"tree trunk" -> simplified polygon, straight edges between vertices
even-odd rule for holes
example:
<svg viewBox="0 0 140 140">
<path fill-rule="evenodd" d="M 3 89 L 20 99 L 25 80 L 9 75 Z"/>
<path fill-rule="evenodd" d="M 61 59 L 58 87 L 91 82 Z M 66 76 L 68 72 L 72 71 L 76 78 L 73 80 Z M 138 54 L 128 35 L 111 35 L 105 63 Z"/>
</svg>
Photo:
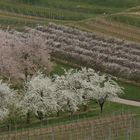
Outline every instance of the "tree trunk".
<svg viewBox="0 0 140 140">
<path fill-rule="evenodd" d="M 27 121 L 26 119 L 27 124 L 30 124 L 31 120 L 30 119 L 31 115 L 30 117 L 30 112 L 28 110 L 27 117 Z"/>
<path fill-rule="evenodd" d="M 57 111 L 57 117 L 61 116 L 60 115 L 60 111 Z"/>
<path fill-rule="evenodd" d="M 74 112 L 70 111 L 70 121 L 72 119 L 73 113 Z"/>
<path fill-rule="evenodd" d="M 9 133 L 11 129 L 11 125 L 9 123 L 7 126 L 8 131 Z"/>
<path fill-rule="evenodd" d="M 107 95 L 104 99 L 103 97 L 98 100 L 98 104 L 100 105 L 101 113 L 103 112 L 103 107 L 107 97 Z"/>
<path fill-rule="evenodd" d="M 24 69 L 25 73 L 25 80 L 27 83 L 28 75 L 28 69 L 26 68 Z"/>
<path fill-rule="evenodd" d="M 100 105 L 101 113 L 102 115 L 104 103 L 103 103 L 101 104 Z"/>
<path fill-rule="evenodd" d="M 87 105 L 84 105 L 84 110 L 83 108 L 84 112 L 87 111 L 88 107 Z"/>
</svg>

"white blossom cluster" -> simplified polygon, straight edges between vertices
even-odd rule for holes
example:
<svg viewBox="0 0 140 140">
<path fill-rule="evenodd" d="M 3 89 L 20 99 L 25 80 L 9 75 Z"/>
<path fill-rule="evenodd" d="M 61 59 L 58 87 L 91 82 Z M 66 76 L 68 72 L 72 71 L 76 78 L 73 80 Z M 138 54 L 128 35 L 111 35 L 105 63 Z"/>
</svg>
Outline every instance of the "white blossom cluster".
<svg viewBox="0 0 140 140">
<path fill-rule="evenodd" d="M 40 118 L 40 114 L 44 116 L 44 117 L 61 111 L 65 112 L 70 112 L 71 114 L 78 110 L 81 105 L 85 105 L 86 104 L 91 100 L 97 100 L 101 99 L 118 97 L 118 95 L 123 93 L 123 89 L 122 88 L 118 86 L 118 84 L 109 77 L 105 75 L 101 75 L 100 73 L 96 73 L 93 69 L 89 69 L 83 68 L 81 70 L 77 70 L 71 69 L 67 71 L 65 71 L 64 75 L 58 76 L 60 75 L 54 75 L 52 79 L 39 72 L 35 75 L 27 80 L 22 94 L 18 94 L 21 96 L 17 96 L 17 95 L 16 91 L 12 90 L 9 85 L 0 81 L 0 119 L 4 119 L 2 118 L 9 114 L 9 106 L 13 104 L 15 104 L 16 107 L 22 111 L 23 115 L 25 115 L 29 112 L 32 113 Z"/>
<path fill-rule="evenodd" d="M 11 86 L 6 83 L 3 83 L 1 79 L 0 81 L 0 119 L 4 119 L 8 114 L 9 112 L 8 108 L 9 109 L 11 105 L 13 105 L 16 101 L 17 103 L 17 100 L 16 93 L 17 95 L 16 91 L 15 91 L 9 87 Z"/>
<path fill-rule="evenodd" d="M 37 115 L 37 111 L 41 111 L 41 112 L 46 114 L 48 115 L 52 113 L 52 112 L 56 112 L 57 110 L 58 105 L 57 104 L 55 94 L 55 86 L 53 82 L 52 82 L 50 78 L 46 77 L 41 73 L 40 72 L 35 76 L 34 76 L 29 80 L 27 81 L 25 85 L 24 96 L 21 101 L 21 105 L 23 109 L 23 112 L 26 114 L 28 111 L 29 110 Z"/>
<path fill-rule="evenodd" d="M 22 99 L 24 109 L 26 113 L 30 110 L 30 111 L 35 113 L 36 115 L 38 111 L 40 111 L 45 115 L 49 115 L 56 112 L 63 111 L 68 111 L 72 113 L 78 110 L 80 105 L 85 104 L 89 101 L 95 99 L 95 100 L 99 100 L 101 98 L 106 98 L 104 97 L 110 98 L 117 97 L 118 95 L 123 93 L 123 88 L 119 87 L 117 83 L 110 78 L 105 75 L 101 75 L 97 73 L 92 69 L 81 68 L 83 69 L 79 70 L 80 71 L 72 69 L 65 71 L 65 74 L 60 76 L 59 75 L 55 75 L 54 74 L 53 79 L 46 77 L 41 73 L 38 73 L 37 76 L 31 78 L 31 80 L 26 83 L 26 88 L 23 100 Z"/>
</svg>

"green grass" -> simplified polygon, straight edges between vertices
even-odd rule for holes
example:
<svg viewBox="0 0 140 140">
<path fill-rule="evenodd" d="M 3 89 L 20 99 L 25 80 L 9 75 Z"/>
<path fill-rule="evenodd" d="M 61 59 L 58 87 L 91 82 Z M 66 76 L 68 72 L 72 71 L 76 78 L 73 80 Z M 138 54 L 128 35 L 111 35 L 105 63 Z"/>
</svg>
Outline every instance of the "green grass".
<svg viewBox="0 0 140 140">
<path fill-rule="evenodd" d="M 104 13 L 109 14 L 110 14 L 122 11 L 125 9 L 135 6 L 140 5 L 140 2 L 136 0 L 132 1 L 133 0 L 119 0 L 115 1 L 113 0 L 109 0 L 103 1 L 105 0 L 85 0 L 87 1 L 81 0 L 46 0 L 48 1 L 44 0 L 16 0 L 14 1 L 10 0 L 6 0 L 4 1 L 0 0 L 0 9 L 6 11 L 20 14 L 36 16 L 50 18 L 50 19 L 67 20 L 78 20 L 90 18 L 96 16 L 94 15 L 99 15 Z"/>
<path fill-rule="evenodd" d="M 38 4 L 42 5 L 40 4 L 46 5 L 44 4 L 49 5 L 47 4 L 55 6 L 58 5 L 65 6 L 69 4 L 71 6 L 73 6 L 75 4 L 84 4 L 84 5 L 88 4 L 104 6 L 109 7 L 125 8 L 127 8 L 137 6 L 140 4 L 140 1 L 138 0 L 85 0 L 87 1 L 83 0 L 60 0 L 62 1 L 54 0 L 15 0 L 18 2 L 29 3 L 34 4 Z"/>
<path fill-rule="evenodd" d="M 140 86 L 138 86 L 126 83 L 120 82 L 119 81 L 119 85 L 125 88 L 124 89 L 125 94 L 121 97 L 123 98 L 133 100 L 139 100 L 140 102 Z"/>
<path fill-rule="evenodd" d="M 109 16 L 109 20 L 110 20 L 122 23 L 129 25 L 136 26 L 136 27 L 140 27 L 140 16 L 132 15 L 127 14 L 129 15 L 123 15 L 119 14 L 121 15 L 115 15 Z"/>
<path fill-rule="evenodd" d="M 94 19 L 101 16 L 105 14 L 106 16 L 112 15 L 111 19 L 115 21 L 124 22 L 122 23 L 129 24 L 135 26 L 140 27 L 140 22 L 138 17 L 130 17 L 122 15 L 122 16 L 113 15 L 111 14 L 119 13 L 127 10 L 135 7 L 140 5 L 140 1 L 138 0 L 85 0 L 35 0 L 4 0 L 0 0 L 0 10 L 3 12 L 9 12 L 15 14 L 27 16 L 32 16 L 37 17 L 44 18 L 48 21 L 52 22 L 56 22 L 55 20 L 61 20 L 63 25 L 63 21 L 67 21 L 73 24 L 71 25 L 75 24 L 71 22 L 77 21 L 81 21 L 87 19 Z M 15 20 L 10 18 L 10 22 L 9 23 L 9 18 L 7 16 L 7 20 L 4 21 L 0 13 L 0 24 L 5 25 L 12 25 L 13 28 L 15 24 L 14 25 Z M 22 27 L 25 25 L 32 26 L 32 24 L 34 25 L 34 21 L 31 21 L 32 23 L 25 24 L 21 24 L 17 25 Z M 37 20 L 38 24 L 42 24 L 42 20 Z M 25 17 L 24 20 L 28 22 L 29 19 Z M 21 18 L 19 21 L 23 23 Z M 9 16 L 12 17 L 12 15 Z"/>
<path fill-rule="evenodd" d="M 77 12 L 75 12 L 63 9 L 64 10 L 55 8 L 47 7 L 43 7 L 28 5 L 13 3 L 0 2 L 0 9 L 4 11 L 8 11 L 8 12 L 20 14 L 34 16 L 38 17 L 42 17 L 51 19 L 64 20 L 79 20 L 91 17 L 91 16 L 92 15 L 83 13 Z"/>
<path fill-rule="evenodd" d="M 17 3 L 10 2 L 0 1 L 0 9 L 3 11 L 7 11 L 13 13 L 21 14 L 25 15 L 29 15 L 38 17 L 42 17 L 51 19 L 64 20 L 79 20 L 92 17 L 95 15 L 93 12 L 91 13 L 83 11 L 76 11 L 72 9 L 68 9 L 49 6 L 48 5 L 46 6 L 31 5 L 27 4 Z M 56 3 L 57 5 L 57 2 Z"/>
<path fill-rule="evenodd" d="M 21 29 L 25 27 L 26 26 L 30 27 L 34 27 L 37 26 L 38 22 L 37 21 L 27 20 L 26 19 L 26 23 L 24 19 L 20 19 L 11 17 L 1 17 L 0 15 L 0 23 L 2 28 L 6 28 L 6 27 L 10 26 L 10 28 L 15 28 L 15 24 L 16 25 L 16 29 Z"/>
<path fill-rule="evenodd" d="M 76 68 L 72 66 L 71 65 L 62 63 L 60 62 L 52 61 L 54 64 L 53 69 L 50 74 L 51 75 L 56 74 L 60 75 L 64 74 L 64 69 L 68 70 L 68 69 L 72 68 Z"/>
</svg>

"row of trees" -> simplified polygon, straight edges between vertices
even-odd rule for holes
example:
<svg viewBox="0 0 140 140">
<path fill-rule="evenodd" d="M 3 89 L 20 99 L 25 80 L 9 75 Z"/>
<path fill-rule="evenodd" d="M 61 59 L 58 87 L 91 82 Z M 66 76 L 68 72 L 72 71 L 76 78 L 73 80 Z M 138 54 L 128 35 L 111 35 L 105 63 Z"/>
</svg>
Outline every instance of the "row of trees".
<svg viewBox="0 0 140 140">
<path fill-rule="evenodd" d="M 27 28 L 26 32 L 22 32 L 22 33 L 14 31 L 12 32 L 0 30 L 0 42 L 1 40 L 0 49 L 0 75 L 7 79 L 11 79 L 17 81 L 26 78 L 28 74 L 32 74 L 39 69 L 46 68 L 48 72 L 51 68 L 50 57 L 49 52 L 53 56 L 60 59 L 64 59 L 68 61 L 73 61 L 81 65 L 93 67 L 95 69 L 109 73 L 113 75 L 132 80 L 139 82 L 140 78 L 140 48 L 138 44 L 130 44 L 130 43 L 114 39 L 108 39 L 98 36 L 98 35 L 85 32 L 75 29 L 63 26 L 51 24 L 46 28 L 46 27 L 39 26 L 35 29 Z"/>
<path fill-rule="evenodd" d="M 37 118 L 41 120 L 48 116 L 58 113 L 58 116 L 60 112 L 70 112 L 71 115 L 78 110 L 80 106 L 87 106 L 87 103 L 91 100 L 96 100 L 99 104 L 101 108 L 101 113 L 103 108 L 104 102 L 108 99 L 116 97 L 121 94 L 123 94 L 123 88 L 119 87 L 117 83 L 108 76 L 97 73 L 92 69 L 83 68 L 80 70 L 76 70 L 72 69 L 65 71 L 64 75 L 58 76 L 60 75 L 54 75 L 51 77 L 49 77 L 44 74 L 40 72 L 33 76 L 28 78 L 24 85 L 24 90 L 13 90 L 9 84 L 0 81 L 0 120 L 7 119 L 11 112 L 11 106 L 14 111 L 19 110 L 21 115 L 27 115 L 27 120 L 29 124 L 30 118 L 31 114 L 36 116 Z M 11 113 L 14 114 L 14 112 Z"/>
<path fill-rule="evenodd" d="M 86 32 L 80 31 L 76 29 L 60 25 L 50 24 L 47 28 L 43 27 L 38 27 L 36 33 L 41 35 L 45 38 L 46 44 L 47 42 L 49 49 L 53 51 L 52 52 L 51 54 L 55 57 L 67 60 L 68 61 L 74 61 L 79 64 L 88 66 L 92 66 L 98 70 L 101 70 L 110 74 L 131 80 L 133 80 L 139 82 L 140 78 L 139 76 L 140 74 L 140 46 L 137 44 L 130 43 L 122 40 L 120 40 L 109 38 L 102 37 L 95 34 L 88 33 Z"/>
</svg>

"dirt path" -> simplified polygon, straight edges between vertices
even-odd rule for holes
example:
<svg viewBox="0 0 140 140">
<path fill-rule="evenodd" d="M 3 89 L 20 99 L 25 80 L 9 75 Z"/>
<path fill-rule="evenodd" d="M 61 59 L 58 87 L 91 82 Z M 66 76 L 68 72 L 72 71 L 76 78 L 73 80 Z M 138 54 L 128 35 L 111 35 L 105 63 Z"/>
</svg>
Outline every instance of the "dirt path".
<svg viewBox="0 0 140 140">
<path fill-rule="evenodd" d="M 134 106 L 140 107 L 140 102 L 136 101 L 128 100 L 119 98 L 115 98 L 110 100 L 113 102 L 120 103 L 122 104 Z"/>
</svg>

